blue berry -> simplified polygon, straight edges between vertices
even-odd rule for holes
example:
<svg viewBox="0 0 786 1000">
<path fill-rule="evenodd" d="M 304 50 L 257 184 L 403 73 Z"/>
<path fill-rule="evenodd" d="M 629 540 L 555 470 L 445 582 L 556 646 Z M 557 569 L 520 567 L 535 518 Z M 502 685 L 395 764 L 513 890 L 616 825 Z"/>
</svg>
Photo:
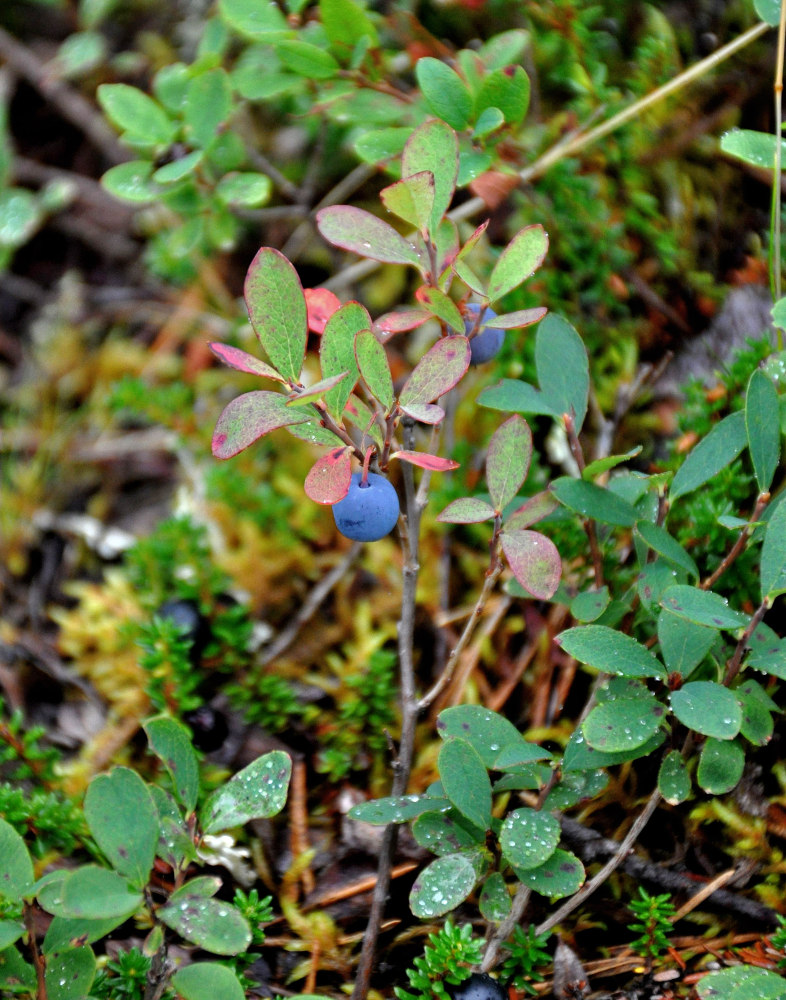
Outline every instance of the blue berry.
<svg viewBox="0 0 786 1000">
<path fill-rule="evenodd" d="M 501 328 L 487 327 L 478 332 L 470 341 L 471 357 L 470 363 L 474 365 L 481 364 L 495 357 L 501 349 L 504 341 L 505 331 Z M 466 307 L 465 329 L 468 334 L 474 326 L 476 318 L 481 309 L 480 305 L 476 303 L 469 303 Z M 482 322 L 496 318 L 496 313 L 488 307 L 482 313 Z"/>
<path fill-rule="evenodd" d="M 508 992 L 496 979 L 485 973 L 473 973 L 470 977 L 457 985 L 448 987 L 449 994 L 455 1000 L 508 1000 Z"/>
<path fill-rule="evenodd" d="M 361 473 L 352 474 L 349 490 L 345 497 L 332 507 L 337 529 L 348 538 L 359 541 L 372 541 L 380 539 L 389 533 L 396 524 L 399 513 L 399 501 L 395 489 L 385 477 L 372 473 L 368 473 L 366 485 L 361 485 Z"/>
</svg>

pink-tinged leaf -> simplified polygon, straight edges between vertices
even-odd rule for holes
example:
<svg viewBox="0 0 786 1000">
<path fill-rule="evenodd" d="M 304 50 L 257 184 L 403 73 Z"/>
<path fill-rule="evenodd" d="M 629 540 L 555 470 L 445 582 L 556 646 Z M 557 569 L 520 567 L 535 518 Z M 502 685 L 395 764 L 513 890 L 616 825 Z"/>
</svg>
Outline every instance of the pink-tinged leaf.
<svg viewBox="0 0 786 1000">
<path fill-rule="evenodd" d="M 428 308 L 430 312 L 458 333 L 463 333 L 465 328 L 463 318 L 457 306 L 450 297 L 438 288 L 423 285 L 416 290 L 415 297 Z"/>
<path fill-rule="evenodd" d="M 544 307 L 536 307 L 531 309 L 515 311 L 511 313 L 498 315 L 493 320 L 489 320 L 485 325 L 503 329 L 517 329 L 527 327 L 540 321 L 547 314 L 548 309 Z"/>
<path fill-rule="evenodd" d="M 316 218 L 319 231 L 328 242 L 364 257 L 387 263 L 410 264 L 422 271 L 424 266 L 420 253 L 414 245 L 402 236 L 387 223 L 372 214 L 354 206 L 340 205 L 326 207 L 318 212 Z"/>
<path fill-rule="evenodd" d="M 380 199 L 387 209 L 411 225 L 423 231 L 427 231 L 433 207 L 435 186 L 433 172 L 423 171 L 393 183 L 380 192 Z"/>
<path fill-rule="evenodd" d="M 208 346 L 219 359 L 228 366 L 240 371 L 268 378 L 282 383 L 286 381 L 273 367 L 236 347 L 218 342 L 211 342 Z"/>
<path fill-rule="evenodd" d="M 402 155 L 402 177 L 408 177 L 423 171 L 430 171 L 435 179 L 434 203 L 429 227 L 432 234 L 436 231 L 441 219 L 450 206 L 454 194 L 458 170 L 458 138 L 452 128 L 442 120 L 432 120 L 424 123 L 415 130 L 405 145 Z"/>
<path fill-rule="evenodd" d="M 339 419 L 354 388 L 359 376 L 354 350 L 355 336 L 359 331 L 370 327 L 371 321 L 369 314 L 361 304 L 352 301 L 345 304 L 330 317 L 323 331 L 320 346 L 320 360 L 323 379 L 348 371 L 351 376 L 326 394 L 326 403 L 331 413 Z"/>
<path fill-rule="evenodd" d="M 443 338 L 437 341 L 421 359 L 410 375 L 401 392 L 399 401 L 401 406 L 405 410 L 413 404 L 429 403 L 445 394 L 456 385 L 467 371 L 471 354 L 469 341 L 466 337 L 457 335 Z"/>
<path fill-rule="evenodd" d="M 355 356 L 358 368 L 363 381 L 371 394 L 381 405 L 387 414 L 392 409 L 394 401 L 394 388 L 387 356 L 384 348 L 375 335 L 369 330 L 363 330 L 357 333 L 355 340 Z"/>
<path fill-rule="evenodd" d="M 305 288 L 304 293 L 307 306 L 307 321 L 309 330 L 317 334 L 322 334 L 326 323 L 330 317 L 341 305 L 340 299 L 330 290 L 323 288 Z"/>
<path fill-rule="evenodd" d="M 561 560 L 555 545 L 551 540 L 538 532 L 526 530 L 505 530 L 500 535 L 503 552 L 518 583 L 536 598 L 547 600 L 553 596 L 559 584 L 561 575 Z"/>
<path fill-rule="evenodd" d="M 244 285 L 244 295 L 252 326 L 273 367 L 288 381 L 297 381 L 302 367 L 307 341 L 307 313 L 305 297 L 297 272 L 287 258 L 274 248 L 262 247 L 249 266 Z"/>
<path fill-rule="evenodd" d="M 409 416 L 419 422 L 431 425 L 437 425 L 445 418 L 445 412 L 440 406 L 433 404 L 415 403 L 400 406 L 401 410 Z"/>
<path fill-rule="evenodd" d="M 421 309 L 412 308 L 386 314 L 378 318 L 373 325 L 373 330 L 381 335 L 380 339 L 384 343 L 395 334 L 408 331 L 419 327 L 431 318 L 429 313 Z"/>
<path fill-rule="evenodd" d="M 286 407 L 287 397 L 281 393 L 263 390 L 248 392 L 231 401 L 218 418 L 212 440 L 212 453 L 216 458 L 225 459 L 232 457 L 272 430 L 306 421 L 309 417 Z"/>
<path fill-rule="evenodd" d="M 493 302 L 514 289 L 534 273 L 544 260 L 548 247 L 548 237 L 541 225 L 537 224 L 521 229 L 513 238 L 499 257 L 492 271 L 487 292 L 489 300 Z"/>
<path fill-rule="evenodd" d="M 488 219 L 481 223 L 466 241 L 457 254 L 456 261 L 463 261 L 471 252 L 483 236 L 489 224 Z"/>
<path fill-rule="evenodd" d="M 390 457 L 398 459 L 431 471 L 450 471 L 459 467 L 459 463 L 453 460 L 426 453 L 403 450 L 394 452 Z"/>
<path fill-rule="evenodd" d="M 531 431 L 526 421 L 516 413 L 503 423 L 492 436 L 489 445 L 486 463 L 486 479 L 492 502 L 499 513 L 513 499 L 524 481 L 529 470 L 533 446 Z"/>
<path fill-rule="evenodd" d="M 333 505 L 345 497 L 349 489 L 352 471 L 351 449 L 345 446 L 332 449 L 326 454 L 316 461 L 309 472 L 304 483 L 304 489 L 308 497 L 318 504 Z"/>
<path fill-rule="evenodd" d="M 550 490 L 545 490 L 531 497 L 506 519 L 505 524 L 506 529 L 511 530 L 525 529 L 552 513 L 560 506 L 554 494 Z"/>
<path fill-rule="evenodd" d="M 301 389 L 296 389 L 293 394 L 289 395 L 287 399 L 287 406 L 291 407 L 296 406 L 304 405 L 322 397 L 349 376 L 349 372 L 343 372 L 336 375 L 331 376 L 309 386 Z"/>
<path fill-rule="evenodd" d="M 458 499 L 450 503 L 437 517 L 438 522 L 459 524 L 468 523 L 479 523 L 494 518 L 495 512 L 492 506 L 484 500 L 466 497 Z"/>
<path fill-rule="evenodd" d="M 454 221 L 448 218 L 444 218 L 438 227 L 435 238 L 437 257 L 436 269 L 440 276 L 440 287 L 444 290 L 450 285 L 450 268 L 460 249 L 460 243 L 458 229 Z"/>
</svg>

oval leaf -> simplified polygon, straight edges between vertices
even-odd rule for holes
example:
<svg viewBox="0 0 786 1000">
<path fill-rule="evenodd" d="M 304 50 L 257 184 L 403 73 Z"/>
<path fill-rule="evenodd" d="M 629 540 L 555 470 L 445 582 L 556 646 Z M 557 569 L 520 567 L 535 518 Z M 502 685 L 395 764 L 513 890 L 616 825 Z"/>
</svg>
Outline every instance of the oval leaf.
<svg viewBox="0 0 786 1000">
<path fill-rule="evenodd" d="M 212 452 L 215 458 L 228 459 L 248 447 L 261 437 L 276 429 L 308 421 L 309 416 L 287 406 L 287 397 L 280 393 L 266 390 L 256 390 L 244 394 L 231 401 L 222 412 L 217 421 L 212 440 Z"/>
<path fill-rule="evenodd" d="M 569 629 L 561 633 L 555 640 L 565 651 L 580 661 L 600 671 L 626 677 L 651 677 L 665 679 L 666 674 L 662 665 L 648 649 L 633 638 L 604 625 L 589 625 Z"/>
<path fill-rule="evenodd" d="M 47 957 L 44 978 L 47 1000 L 81 1000 L 89 994 L 96 973 L 96 959 L 90 946 L 82 946 L 51 953 Z"/>
<path fill-rule="evenodd" d="M 419 918 L 425 920 L 440 916 L 454 909 L 471 893 L 477 880 L 475 869 L 467 857 L 462 854 L 452 854 L 438 858 L 422 871 L 413 885 L 409 899 L 412 913 Z"/>
<path fill-rule="evenodd" d="M 269 365 L 240 349 L 220 342 L 211 342 L 208 346 L 223 363 L 237 370 L 271 379 L 282 383 L 286 381 L 278 372 Z"/>
<path fill-rule="evenodd" d="M 661 596 L 660 602 L 662 606 L 677 616 L 711 628 L 735 631 L 746 626 L 749 620 L 749 616 L 730 607 L 726 598 L 712 592 L 685 585 L 678 584 L 667 588 Z"/>
<path fill-rule="evenodd" d="M 531 431 L 526 421 L 518 415 L 514 415 L 504 422 L 493 434 L 489 444 L 486 466 L 486 478 L 491 499 L 497 512 L 501 512 L 515 496 L 525 479 L 529 470 L 533 447 Z"/>
<path fill-rule="evenodd" d="M 682 618 L 662 608 L 657 621 L 657 631 L 661 655 L 669 672 L 679 674 L 686 679 L 701 662 L 709 651 L 717 638 L 716 630 Z"/>
<path fill-rule="evenodd" d="M 434 202 L 435 186 L 434 175 L 429 171 L 422 171 L 418 174 L 413 174 L 393 183 L 380 192 L 380 199 L 387 209 L 411 225 L 427 234 L 430 224 Z"/>
<path fill-rule="evenodd" d="M 209 796 L 202 810 L 204 833 L 214 833 L 240 825 L 256 818 L 266 818 L 276 815 L 285 805 L 291 771 L 291 758 L 282 751 L 273 751 L 258 758 L 239 772 Z"/>
<path fill-rule="evenodd" d="M 320 344 L 320 364 L 323 378 L 348 372 L 350 376 L 326 394 L 325 401 L 331 413 L 340 418 L 357 382 L 359 372 L 355 354 L 355 341 L 358 333 L 371 327 L 370 315 L 360 303 L 352 301 L 342 306 L 332 314 L 325 325 Z"/>
<path fill-rule="evenodd" d="M 428 811 L 417 817 L 412 825 L 412 834 L 419 845 L 428 849 L 431 853 L 441 856 L 475 848 L 484 844 L 485 832 L 481 829 L 474 832 L 455 809 L 450 809 L 445 812 Z"/>
<path fill-rule="evenodd" d="M 762 371 L 757 369 L 752 373 L 747 388 L 745 412 L 745 422 L 748 447 L 760 493 L 769 490 L 780 459 L 781 445 L 781 432 L 779 419 L 773 419 L 779 408 L 779 398 L 774 384 Z"/>
<path fill-rule="evenodd" d="M 550 539 L 538 532 L 529 530 L 509 530 L 505 528 L 500 537 L 502 549 L 516 579 L 521 586 L 536 598 L 547 600 L 553 596 L 559 585 L 562 567 L 558 550 Z"/>
<path fill-rule="evenodd" d="M 123 916 L 128 917 L 139 909 L 143 903 L 142 893 L 133 891 L 127 882 L 115 872 L 93 865 L 86 865 L 77 869 L 63 880 L 61 887 L 61 899 L 55 915 L 96 920 Z"/>
<path fill-rule="evenodd" d="M 512 905 L 511 896 L 503 877 L 499 872 L 492 872 L 485 881 L 482 888 L 478 903 L 481 914 L 485 920 L 499 923 L 510 913 Z"/>
<path fill-rule="evenodd" d="M 542 895 L 555 899 L 574 894 L 584 883 L 586 877 L 584 868 L 581 862 L 573 853 L 557 848 L 545 863 L 533 869 L 525 870 L 514 866 L 515 873 L 520 882 Z"/>
<path fill-rule="evenodd" d="M 437 522 L 458 524 L 467 523 L 479 523 L 490 519 L 495 516 L 494 508 L 484 500 L 475 498 L 460 498 L 450 503 L 437 517 Z"/>
<path fill-rule="evenodd" d="M 244 285 L 244 296 L 252 326 L 273 367 L 287 380 L 297 381 L 303 364 L 308 334 L 306 301 L 298 275 L 293 266 L 285 256 L 273 248 L 261 247 L 249 266 Z"/>
<path fill-rule="evenodd" d="M 387 825 L 391 823 L 399 823 L 408 822 L 424 813 L 450 809 L 451 804 L 448 799 L 435 797 L 428 795 L 406 795 L 404 796 L 393 796 L 358 804 L 351 809 L 349 814 L 351 818 L 375 825 Z"/>
<path fill-rule="evenodd" d="M 492 271 L 487 292 L 489 299 L 492 303 L 518 286 L 535 272 L 540 266 L 545 258 L 549 243 L 547 234 L 539 223 L 520 230 L 507 245 L 498 259 Z"/>
<path fill-rule="evenodd" d="M 667 561 L 685 570 L 691 576 L 698 580 L 699 573 L 695 561 L 679 543 L 664 528 L 647 521 L 640 520 L 636 524 L 636 532 L 650 548 Z"/>
<path fill-rule="evenodd" d="M 605 487 L 566 476 L 552 482 L 550 489 L 560 502 L 565 506 L 584 517 L 614 526 L 631 527 L 637 519 L 636 509 L 629 503 Z"/>
<path fill-rule="evenodd" d="M 589 713 L 583 725 L 582 730 L 589 745 L 597 749 L 609 752 L 618 752 L 637 748 L 647 742 L 660 726 L 665 712 L 664 707 L 654 699 L 655 698 L 618 698 L 596 705 Z"/>
<path fill-rule="evenodd" d="M 427 404 L 442 396 L 455 386 L 467 371 L 471 355 L 469 341 L 465 336 L 451 336 L 439 339 L 420 360 L 410 375 L 401 392 L 399 400 L 401 406 L 406 409 L 414 404 Z"/>
<path fill-rule="evenodd" d="M 116 871 L 140 887 L 146 884 L 154 860 L 159 834 L 158 814 L 147 785 L 135 771 L 124 767 L 117 767 L 107 775 L 100 775 L 93 780 L 88 788 L 84 803 L 85 816 L 92 835 Z"/>
<path fill-rule="evenodd" d="M 686 800 L 690 793 L 691 785 L 690 777 L 685 763 L 680 752 L 676 750 L 671 750 L 662 761 L 658 776 L 658 789 L 665 800 L 672 805 L 676 805 Z"/>
<path fill-rule="evenodd" d="M 718 683 L 709 681 L 687 682 L 681 689 L 672 692 L 670 697 L 672 710 L 679 721 L 689 728 L 704 735 L 721 740 L 731 740 L 739 733 L 742 722 L 742 709 L 731 691 Z"/>
<path fill-rule="evenodd" d="M 457 131 L 461 131 L 467 128 L 473 109 L 473 100 L 468 87 L 454 70 L 438 59 L 427 56 L 417 60 L 415 71 L 418 85 L 429 108 L 433 113 Z"/>
<path fill-rule="evenodd" d="M 442 784 L 446 795 L 458 812 L 473 824 L 481 829 L 488 829 L 491 822 L 491 805 L 492 801 L 491 786 L 487 770 L 478 754 L 467 741 L 453 738 L 444 743 L 440 749 L 438 759 L 438 767 Z"/>
<path fill-rule="evenodd" d="M 367 211 L 353 206 L 339 205 L 321 209 L 316 216 L 317 226 L 322 236 L 330 243 L 364 257 L 386 263 L 409 264 L 423 271 L 420 251 L 387 223 Z"/>
<path fill-rule="evenodd" d="M 391 454 L 391 459 L 398 459 L 431 471 L 450 471 L 459 467 L 459 463 L 449 459 L 426 453 L 410 451 L 398 451 Z"/>
<path fill-rule="evenodd" d="M 576 432 L 580 431 L 586 415 L 589 393 L 589 368 L 588 355 L 580 336 L 570 323 L 562 317 L 551 313 L 539 325 L 536 337 L 535 354 L 536 369 L 541 392 L 547 403 L 558 415 L 573 413 Z"/>
<path fill-rule="evenodd" d="M 710 738 L 706 741 L 701 753 L 696 775 L 697 782 L 701 788 L 713 795 L 725 794 L 733 789 L 741 779 L 745 761 L 744 750 L 735 742 Z"/>
<path fill-rule="evenodd" d="M 228 968 L 217 963 L 197 962 L 180 969 L 172 976 L 172 984 L 179 995 L 186 1000 L 237 1000 L 244 1000 L 245 992 L 236 975 Z"/>
<path fill-rule="evenodd" d="M 23 839 L 12 825 L 0 816 L 0 896 L 10 901 L 18 901 L 30 893 L 34 883 L 34 872 L 31 859 Z"/>
<path fill-rule="evenodd" d="M 164 764 L 171 778 L 175 795 L 188 814 L 192 813 L 195 807 L 199 790 L 199 770 L 198 761 L 188 732 L 184 726 L 173 718 L 161 715 L 147 720 L 143 726 L 152 750 Z"/>
<path fill-rule="evenodd" d="M 676 473 L 670 487 L 670 499 L 673 500 L 696 489 L 715 476 L 735 459 L 746 445 L 747 439 L 744 413 L 740 411 L 729 415 L 720 421 L 692 450 Z"/>
<path fill-rule="evenodd" d="M 519 731 L 510 721 L 500 714 L 476 705 L 463 705 L 445 709 L 439 714 L 436 726 L 438 734 L 444 739 L 457 737 L 471 744 L 478 754 L 486 768 L 492 768 L 502 748 L 512 743 L 517 744 L 522 739 Z M 544 757 L 548 755 L 544 750 Z"/>
<path fill-rule="evenodd" d="M 172 901 L 157 911 L 159 918 L 169 927 L 174 930 L 186 940 L 214 954 L 234 955 L 246 950 L 251 942 L 251 932 L 248 923 L 238 909 L 226 902 L 198 895 L 179 895 L 177 901 Z"/>
<path fill-rule="evenodd" d="M 500 831 L 499 840 L 502 853 L 506 860 L 518 869 L 527 870 L 537 868 L 553 855 L 561 835 L 560 824 L 551 814 L 529 808 L 522 808 L 514 811 L 505 818 Z"/>
<path fill-rule="evenodd" d="M 505 527 L 511 530 L 524 529 L 546 517 L 552 513 L 559 507 L 559 503 L 550 491 L 544 490 L 529 499 L 512 513 L 505 521 Z"/>
<path fill-rule="evenodd" d="M 391 411 L 394 400 L 394 394 L 393 383 L 388 360 L 384 347 L 370 329 L 363 329 L 356 334 L 354 347 L 356 364 L 362 379 L 371 394 L 382 406 L 386 413 Z"/>
<path fill-rule="evenodd" d="M 315 462 L 305 480 L 304 489 L 308 497 L 317 503 L 325 505 L 333 505 L 345 497 L 349 489 L 352 471 L 351 451 L 348 446 L 334 448 Z"/>
<path fill-rule="evenodd" d="M 768 521 L 763 541 L 761 554 L 760 573 L 762 596 L 772 600 L 778 595 L 786 592 L 786 502 L 780 502 Z"/>
<path fill-rule="evenodd" d="M 341 307 L 341 300 L 331 291 L 324 288 L 305 288 L 304 293 L 307 306 L 307 321 L 309 330 L 317 334 L 322 334 L 327 321 L 334 312 Z"/>
<path fill-rule="evenodd" d="M 402 154 L 402 176 L 407 177 L 423 172 L 430 172 L 434 178 L 434 200 L 430 228 L 432 236 L 437 232 L 440 222 L 450 206 L 455 189 L 458 171 L 458 139 L 453 129 L 444 121 L 431 120 L 422 124 L 411 134 L 404 147 Z"/>
</svg>

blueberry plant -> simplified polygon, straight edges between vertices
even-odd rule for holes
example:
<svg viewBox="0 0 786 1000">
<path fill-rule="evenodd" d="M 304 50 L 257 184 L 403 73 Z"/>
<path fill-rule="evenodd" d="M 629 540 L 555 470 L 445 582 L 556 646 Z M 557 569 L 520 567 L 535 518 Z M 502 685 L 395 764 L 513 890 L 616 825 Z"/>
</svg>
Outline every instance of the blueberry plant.
<svg viewBox="0 0 786 1000">
<path fill-rule="evenodd" d="M 786 591 L 786 506 L 769 494 L 779 474 L 782 443 L 782 358 L 778 353 L 750 374 L 742 407 L 719 420 L 673 473 L 625 470 L 634 453 L 586 455 L 591 382 L 587 351 L 571 323 L 540 308 L 505 313 L 502 299 L 536 270 L 548 250 L 547 235 L 537 223 L 518 231 L 488 270 L 479 251 L 485 223 L 462 239 L 449 213 L 459 167 L 459 145 L 451 126 L 431 119 L 413 131 L 402 152 L 400 178 L 381 192 L 382 203 L 407 233 L 354 206 L 332 206 L 317 213 L 318 231 L 332 244 L 366 258 L 413 269 L 418 277 L 414 303 L 374 320 L 359 302 L 331 302 L 319 343 L 320 379 L 307 385 L 301 378 L 314 303 L 328 301 L 317 289 L 306 295 L 291 264 L 275 249 L 262 247 L 250 266 L 245 287 L 246 304 L 266 361 L 224 343 L 211 346 L 228 366 L 279 383 L 280 391 L 253 390 L 230 402 L 217 421 L 212 444 L 216 458 L 230 458 L 268 432 L 282 428 L 325 449 L 305 479 L 304 491 L 315 502 L 334 507 L 338 528 L 355 539 L 376 540 L 393 527 L 399 503 L 390 480 L 394 460 L 402 464 L 400 531 L 405 554 L 399 653 L 402 729 L 391 796 L 354 806 L 353 817 L 387 829 L 356 991 L 365 993 L 384 900 L 396 825 L 410 823 L 414 839 L 437 857 L 418 874 L 409 897 L 413 915 L 427 921 L 449 914 L 471 897 L 492 929 L 481 967 L 491 969 L 534 893 L 564 903 L 533 930 L 540 936 L 560 922 L 609 876 L 611 864 L 588 882 L 580 858 L 561 846 L 560 812 L 603 792 L 608 768 L 647 757 L 657 763 L 657 779 L 615 862 L 617 864 L 658 806 L 674 806 L 694 795 L 722 795 L 738 785 L 747 756 L 768 743 L 773 733 L 777 679 L 785 679 L 783 640 L 763 621 L 777 597 Z M 461 405 L 476 339 L 483 345 L 474 363 L 492 356 L 502 336 L 537 323 L 534 352 L 537 384 L 508 378 L 480 392 L 479 404 L 509 414 L 491 435 L 486 456 L 486 492 L 455 499 L 437 517 L 448 525 L 490 523 L 489 566 L 474 612 L 436 681 L 425 692 L 415 689 L 412 625 L 418 567 L 418 532 L 432 473 L 452 471 L 457 464 L 439 448 L 451 398 Z M 477 705 L 458 705 L 438 712 L 438 779 L 421 794 L 407 794 L 416 720 L 450 685 L 456 661 L 505 566 L 511 571 L 504 586 L 521 597 L 565 604 L 573 621 L 554 641 L 595 679 L 579 722 L 556 753 L 527 738 L 504 716 Z M 744 452 L 756 484 L 749 509 L 725 518 L 730 540 L 723 562 L 709 574 L 669 530 L 684 499 L 703 487 Z M 534 442 L 525 415 L 554 421 L 567 444 L 576 472 L 553 478 L 546 491 L 526 489 Z M 386 349 L 392 338 L 429 324 L 432 342 L 396 386 Z M 566 569 L 550 536 L 564 519 L 575 519 L 585 533 L 589 559 Z M 759 571 L 748 592 L 723 593 L 723 575 L 747 547 L 759 552 Z M 378 483 L 387 487 L 379 504 L 361 500 L 365 480 L 369 498 Z M 351 526 L 343 520 L 342 505 L 350 504 Z M 621 560 L 632 572 L 615 570 Z"/>
<path fill-rule="evenodd" d="M 164 715 L 148 719 L 144 726 L 150 748 L 165 769 L 169 785 L 147 783 L 130 767 L 117 767 L 93 779 L 84 798 L 84 814 L 94 846 L 94 862 L 55 870 L 37 878 L 25 840 L 12 823 L 0 817 L 0 988 L 4 995 L 34 996 L 51 1000 L 70 1000 L 90 996 L 98 972 L 92 945 L 131 920 L 145 933 L 141 970 L 145 996 L 159 996 L 173 987 L 184 1000 L 205 1000 L 219 996 L 239 1000 L 245 995 L 240 978 L 252 942 L 264 939 L 248 921 L 263 910 L 258 899 L 239 892 L 234 900 L 219 896 L 224 882 L 213 874 L 194 874 L 197 865 L 216 856 L 217 836 L 255 819 L 277 815 L 285 803 L 291 769 L 290 756 L 278 750 L 263 755 L 208 794 L 201 788 L 198 760 L 185 726 Z M 213 961 L 199 961 L 176 970 L 169 949 L 175 940 L 185 941 L 210 955 L 234 959 L 235 967 Z M 39 947 L 34 921 L 36 907 L 53 917 Z M 122 961 L 115 971 L 123 974 L 126 987 L 132 963 Z M 25 940 L 32 963 L 25 960 L 16 945 Z"/>
</svg>

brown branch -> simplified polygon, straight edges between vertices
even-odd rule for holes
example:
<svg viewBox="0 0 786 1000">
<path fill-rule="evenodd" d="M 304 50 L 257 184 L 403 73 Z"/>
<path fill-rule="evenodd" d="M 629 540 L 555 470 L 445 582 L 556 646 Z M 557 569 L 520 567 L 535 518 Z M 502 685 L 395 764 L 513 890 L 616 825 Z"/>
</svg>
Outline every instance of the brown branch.
<svg viewBox="0 0 786 1000">
<path fill-rule="evenodd" d="M 702 590 L 710 589 L 717 580 L 731 565 L 743 550 L 747 541 L 751 534 L 755 525 L 769 502 L 770 498 L 769 492 L 763 492 L 758 498 L 754 509 L 747 523 L 740 533 L 735 543 L 718 567 L 708 578 L 699 584 Z"/>
</svg>

